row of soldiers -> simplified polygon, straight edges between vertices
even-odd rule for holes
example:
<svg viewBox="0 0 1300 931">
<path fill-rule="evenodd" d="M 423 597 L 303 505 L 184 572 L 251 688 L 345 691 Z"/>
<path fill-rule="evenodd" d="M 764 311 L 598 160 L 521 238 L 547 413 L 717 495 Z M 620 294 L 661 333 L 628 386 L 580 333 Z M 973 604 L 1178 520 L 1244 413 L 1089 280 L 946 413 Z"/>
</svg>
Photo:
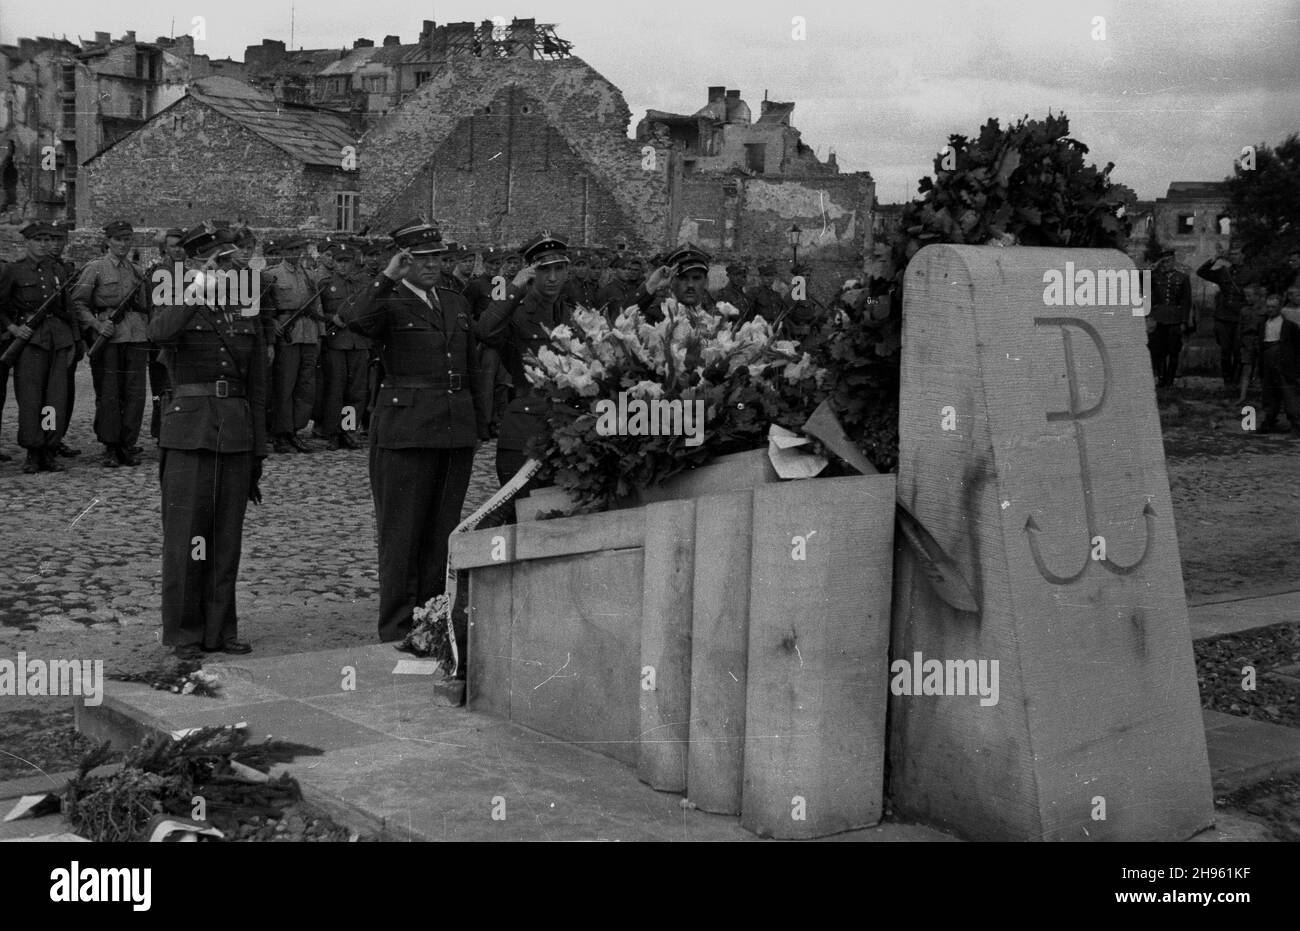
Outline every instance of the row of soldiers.
<svg viewBox="0 0 1300 931">
<path fill-rule="evenodd" d="M 158 438 L 161 404 L 167 388 L 166 366 L 144 331 L 156 305 L 154 272 L 184 263 L 183 229 L 166 229 L 150 264 L 131 260 L 135 230 L 124 220 L 104 226 L 104 254 L 78 271 L 63 258 L 68 229 L 59 224 L 32 223 L 22 231 L 27 246 L 23 259 L 0 268 L 0 339 L 24 341 L 37 351 L 12 355 L 13 366 L 0 365 L 0 409 L 12 369 L 19 411 L 18 442 L 27 451 L 24 472 L 63 471 L 60 459 L 81 454 L 64 442 L 76 396 L 76 371 L 91 346 L 102 344 L 90 361 L 95 393 L 94 431 L 104 450 L 97 461 L 105 468 L 139 465 L 146 398 L 152 396 L 151 437 Z M 358 449 L 357 437 L 367 428 L 383 373 L 379 355 L 366 338 L 340 325 L 340 316 L 382 269 L 393 249 L 377 242 L 326 239 L 311 256 L 307 239 L 293 236 L 262 243 L 264 262 L 257 304 L 265 329 L 269 370 L 266 413 L 272 448 L 276 453 L 312 452 L 302 432 L 308 427 L 332 449 Z M 794 292 L 778 278 L 776 262 L 762 262 L 754 285 L 749 264 L 728 264 L 726 285 L 713 292 L 700 285 L 699 304 L 727 301 L 747 319 L 761 314 L 789 338 L 804 339 L 825 319 L 825 307 L 810 295 Z M 646 261 L 629 251 L 573 250 L 563 293 L 570 304 L 600 309 L 612 318 L 632 303 L 646 282 Z M 475 322 L 525 264 L 521 250 L 475 250 L 447 241 L 439 254 L 438 285 L 464 297 Z M 512 372 L 493 348 L 483 345 L 478 369 L 481 440 L 497 437 L 513 386 Z M 258 240 L 250 229 L 212 229 L 213 234 L 233 247 L 231 267 L 245 271 L 254 263 Z M 26 333 L 26 322 L 47 299 L 52 305 L 35 331 Z M 650 257 L 651 270 L 664 264 L 666 254 Z M 797 266 L 792 273 L 808 279 L 811 269 Z M 657 282 L 655 291 L 662 298 L 666 283 Z"/>
</svg>

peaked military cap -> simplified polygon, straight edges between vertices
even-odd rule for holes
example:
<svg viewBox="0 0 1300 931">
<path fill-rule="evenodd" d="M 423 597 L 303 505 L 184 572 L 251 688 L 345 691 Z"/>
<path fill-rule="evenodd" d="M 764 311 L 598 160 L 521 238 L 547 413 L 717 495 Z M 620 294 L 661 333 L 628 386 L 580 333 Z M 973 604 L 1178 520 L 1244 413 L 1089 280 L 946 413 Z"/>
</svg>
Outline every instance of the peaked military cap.
<svg viewBox="0 0 1300 931">
<path fill-rule="evenodd" d="M 44 221 L 35 221 L 24 227 L 20 232 L 23 237 L 27 239 L 33 239 L 39 236 L 58 238 L 60 234 L 57 228 L 54 224 Z"/>
<path fill-rule="evenodd" d="M 668 255 L 664 263 L 673 268 L 676 274 L 681 275 L 688 271 L 696 269 L 702 269 L 707 272 L 709 268 L 710 256 L 689 242 L 682 245 Z"/>
<path fill-rule="evenodd" d="M 53 227 L 56 236 L 67 239 L 72 228 L 71 222 L 66 220 L 57 220 L 52 222 L 51 226 Z"/>
<path fill-rule="evenodd" d="M 248 226 L 243 226 L 234 231 L 234 242 L 236 246 L 242 249 L 250 249 L 256 246 L 257 241 L 257 237 Z"/>
<path fill-rule="evenodd" d="M 774 263 L 768 262 L 759 263 L 758 269 L 759 275 L 776 275 L 776 267 Z"/>
<path fill-rule="evenodd" d="M 180 244 L 185 250 L 188 256 L 205 258 L 222 256 L 235 251 L 235 247 L 228 233 L 206 223 L 195 227 L 185 233 L 182 237 Z"/>
<path fill-rule="evenodd" d="M 445 251 L 440 232 L 436 228 L 417 219 L 409 222 L 395 230 L 390 234 L 397 248 L 408 251 L 413 255 L 424 255 L 435 254 Z"/>
<path fill-rule="evenodd" d="M 116 220 L 107 224 L 103 229 L 105 236 L 111 239 L 124 235 L 131 236 L 134 232 L 133 227 L 129 222 L 122 220 Z"/>
<path fill-rule="evenodd" d="M 749 269 L 747 265 L 742 263 L 732 263 L 726 266 L 727 275 L 748 275 Z"/>
<path fill-rule="evenodd" d="M 528 264 L 540 267 L 555 264 L 568 264 L 570 260 L 567 251 L 568 247 L 566 242 L 558 237 L 551 234 L 550 230 L 543 230 L 523 245 L 521 250 L 523 261 Z"/>
</svg>

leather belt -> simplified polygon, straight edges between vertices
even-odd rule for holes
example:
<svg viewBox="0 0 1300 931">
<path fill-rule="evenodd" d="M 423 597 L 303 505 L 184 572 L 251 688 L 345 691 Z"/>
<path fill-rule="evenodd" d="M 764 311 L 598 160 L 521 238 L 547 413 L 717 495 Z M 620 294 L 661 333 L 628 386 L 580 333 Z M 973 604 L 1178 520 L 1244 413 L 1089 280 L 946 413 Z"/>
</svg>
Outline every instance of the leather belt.
<svg viewBox="0 0 1300 931">
<path fill-rule="evenodd" d="M 172 397 L 184 397 L 209 396 L 221 398 L 232 397 L 240 398 L 246 396 L 245 388 L 241 383 L 233 382 L 226 379 L 219 379 L 212 383 L 197 383 L 177 384 L 170 386 L 170 393 Z"/>
<path fill-rule="evenodd" d="M 448 390 L 453 392 L 467 390 L 468 386 L 461 373 L 450 373 L 448 380 L 439 380 L 417 376 L 389 376 L 381 383 L 381 388 L 423 388 L 441 390 Z"/>
</svg>

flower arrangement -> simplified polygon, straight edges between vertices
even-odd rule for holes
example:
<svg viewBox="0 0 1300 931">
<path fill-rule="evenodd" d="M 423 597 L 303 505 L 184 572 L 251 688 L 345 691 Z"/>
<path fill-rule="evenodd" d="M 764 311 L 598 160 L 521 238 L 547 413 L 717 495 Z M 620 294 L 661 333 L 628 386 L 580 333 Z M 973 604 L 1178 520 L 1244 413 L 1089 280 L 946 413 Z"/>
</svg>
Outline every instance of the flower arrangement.
<svg viewBox="0 0 1300 931">
<path fill-rule="evenodd" d="M 459 659 L 451 630 L 453 593 L 433 596 L 422 606 L 415 607 L 412 613 L 413 623 L 411 629 L 399 645 L 398 649 L 422 657 L 434 658 L 449 676 L 456 673 Z"/>
<path fill-rule="evenodd" d="M 711 311 L 681 306 L 669 298 L 661 321 L 650 324 L 635 307 L 624 311 L 611 323 L 599 312 L 580 307 L 572 313 L 571 324 L 554 327 L 550 343 L 525 360 L 531 385 L 553 400 L 546 417 L 549 429 L 535 441 L 530 453 L 542 462 L 541 474 L 566 490 L 584 510 L 613 507 L 633 493 L 725 454 L 764 445 L 770 422 L 797 429 L 826 394 L 826 372 L 792 341 L 775 339 L 770 324 L 761 317 L 738 324 L 738 310 L 722 302 Z M 701 403 L 703 412 L 702 440 L 678 434 L 629 435 L 599 430 L 601 401 L 614 402 L 621 393 L 630 400 Z"/>
</svg>

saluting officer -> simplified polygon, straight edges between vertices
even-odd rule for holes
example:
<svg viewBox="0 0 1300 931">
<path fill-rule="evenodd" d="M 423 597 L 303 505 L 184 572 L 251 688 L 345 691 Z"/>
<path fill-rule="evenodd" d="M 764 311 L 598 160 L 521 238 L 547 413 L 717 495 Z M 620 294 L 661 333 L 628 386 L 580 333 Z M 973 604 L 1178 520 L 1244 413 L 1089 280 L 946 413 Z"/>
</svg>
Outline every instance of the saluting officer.
<svg viewBox="0 0 1300 931">
<path fill-rule="evenodd" d="M 30 474 L 42 471 L 65 471 L 65 467 L 56 461 L 56 452 L 68 427 L 66 413 L 67 369 L 75 341 L 75 317 L 66 291 L 58 293 L 69 281 L 62 266 L 51 257 L 60 234 L 50 222 L 37 221 L 20 230 L 27 243 L 24 258 L 0 267 L 0 323 L 13 337 L 29 339 L 13 368 L 15 394 L 19 415 L 18 442 L 28 451 L 22 472 Z M 29 319 L 50 297 L 55 295 L 52 312 L 34 329 L 27 324 Z"/>
<path fill-rule="evenodd" d="M 558 325 L 569 321 L 572 307 L 564 293 L 569 261 L 566 242 L 544 230 L 522 248 L 524 265 L 511 280 L 504 300 L 494 301 L 483 314 L 475 328 L 480 339 L 500 352 L 502 366 L 510 372 L 514 396 L 507 406 L 500 425 L 496 456 L 496 467 L 500 484 L 505 485 L 527 461 L 526 449 L 530 440 L 544 429 L 544 416 L 550 401 L 532 389 L 525 375 L 524 358 L 549 343 L 549 331 Z M 507 505 L 500 513 L 505 522 L 514 522 L 513 505 Z"/>
<path fill-rule="evenodd" d="M 154 299 L 154 292 L 171 291 L 170 286 L 160 289 L 160 285 L 167 286 L 171 275 L 184 274 L 185 249 L 180 244 L 185 231 L 178 228 L 171 228 L 164 231 L 158 243 L 159 256 L 145 271 L 145 287 L 149 290 L 148 311 L 151 319 L 154 308 L 166 302 Z M 156 441 L 160 434 L 163 397 L 167 387 L 167 369 L 157 346 L 149 345 L 147 372 L 151 401 L 150 436 Z"/>
<path fill-rule="evenodd" d="M 128 257 L 134 231 L 130 223 L 119 219 L 103 227 L 108 249 L 105 254 L 87 264 L 72 292 L 72 302 L 88 339 L 104 336 L 109 340 L 99 357 L 90 361 L 96 396 L 95 433 L 105 449 L 100 461 L 104 467 L 137 466 L 140 461 L 132 450 L 139 437 L 143 416 L 146 374 L 148 362 L 147 311 L 142 286 L 145 278 Z M 110 317 L 124 300 L 128 302 L 126 315 L 116 325 Z"/>
<path fill-rule="evenodd" d="M 199 652 L 248 653 L 252 647 L 237 638 L 236 585 L 247 501 L 260 502 L 259 482 L 266 453 L 264 336 L 257 309 L 250 304 L 157 306 L 147 328 L 149 338 L 163 348 L 171 385 L 165 399 L 160 438 L 160 474 L 163 533 L 162 590 L 163 641 L 183 656 Z M 228 269 L 235 245 L 206 224 L 188 231 L 181 242 L 189 256 L 204 269 Z"/>
<path fill-rule="evenodd" d="M 325 332 L 322 367 L 325 387 L 322 415 L 322 432 L 329 438 L 329 450 L 360 448 L 348 432 L 349 428 L 355 430 L 367 402 L 367 376 L 369 364 L 369 340 L 345 326 L 341 315 L 350 309 L 367 290 L 370 282 L 360 267 L 360 252 L 354 247 L 341 243 L 332 250 L 334 272 L 321 298 L 325 316 L 331 320 Z M 353 412 L 351 425 L 344 424 L 342 411 L 349 406 Z"/>
<path fill-rule="evenodd" d="M 416 219 L 392 233 L 398 251 L 353 307 L 340 315 L 345 324 L 378 343 L 385 370 L 370 428 L 370 480 L 377 524 L 380 589 L 379 638 L 385 642 L 401 640 L 412 627 L 412 610 L 445 591 L 448 538 L 459 520 L 471 473 L 478 432 L 474 399 L 477 353 L 468 304 L 457 292 L 438 287 L 443 246 L 439 230 Z M 465 632 L 457 630 L 458 643 Z"/>
<path fill-rule="evenodd" d="M 710 256 L 692 244 L 686 243 L 669 254 L 664 260 L 664 264 L 653 271 L 635 294 L 634 301 L 648 321 L 656 322 L 664 318 L 663 302 L 657 298 L 659 291 L 667 285 L 678 304 L 692 314 L 697 309 L 710 309 L 712 302 L 707 287 Z"/>
</svg>

